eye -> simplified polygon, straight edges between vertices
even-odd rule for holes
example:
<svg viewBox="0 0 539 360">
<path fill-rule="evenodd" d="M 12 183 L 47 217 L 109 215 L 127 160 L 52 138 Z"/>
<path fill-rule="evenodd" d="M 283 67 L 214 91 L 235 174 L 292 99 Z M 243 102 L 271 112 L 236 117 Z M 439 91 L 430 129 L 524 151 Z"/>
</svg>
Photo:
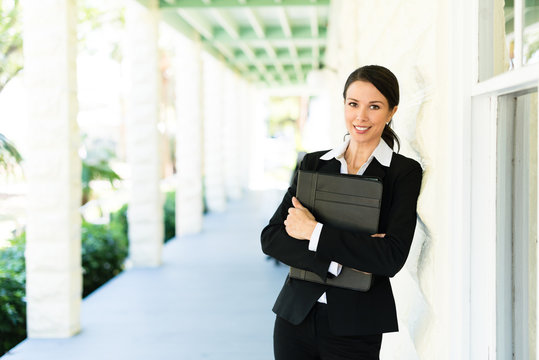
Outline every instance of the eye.
<svg viewBox="0 0 539 360">
<path fill-rule="evenodd" d="M 352 101 L 347 104 L 352 107 L 357 107 L 357 103 Z"/>
<path fill-rule="evenodd" d="M 370 105 L 370 109 L 375 110 L 377 110 L 381 108 L 377 105 L 373 104 L 374 105 Z"/>
</svg>

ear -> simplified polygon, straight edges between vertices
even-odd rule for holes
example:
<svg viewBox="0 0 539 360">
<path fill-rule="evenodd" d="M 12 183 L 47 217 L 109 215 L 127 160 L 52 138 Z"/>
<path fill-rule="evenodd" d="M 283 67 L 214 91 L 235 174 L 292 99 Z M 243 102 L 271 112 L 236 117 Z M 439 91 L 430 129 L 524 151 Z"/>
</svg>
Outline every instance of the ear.
<svg viewBox="0 0 539 360">
<path fill-rule="evenodd" d="M 396 105 L 390 113 L 390 114 L 389 118 L 391 119 L 394 115 L 396 112 L 398 108 L 398 105 Z"/>
</svg>

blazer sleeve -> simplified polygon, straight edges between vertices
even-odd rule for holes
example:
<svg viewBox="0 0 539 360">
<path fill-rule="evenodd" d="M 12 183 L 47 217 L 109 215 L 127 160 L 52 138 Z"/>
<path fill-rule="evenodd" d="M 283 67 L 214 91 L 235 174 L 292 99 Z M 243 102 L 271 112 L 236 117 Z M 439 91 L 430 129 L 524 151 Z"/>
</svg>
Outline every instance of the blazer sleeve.
<svg viewBox="0 0 539 360">
<path fill-rule="evenodd" d="M 417 220 L 416 208 L 422 180 L 422 169 L 417 162 L 411 161 L 412 165 L 407 167 L 400 176 L 396 177 L 388 215 L 384 238 L 371 237 L 370 234 L 346 231 L 327 224 L 323 225 L 317 250 L 317 257 L 324 259 L 331 259 L 345 266 L 379 275 L 394 276 L 403 266 L 407 258 L 412 242 Z"/>
<path fill-rule="evenodd" d="M 284 222 L 288 214 L 288 209 L 292 206 L 292 197 L 296 195 L 297 177 L 297 172 L 293 180 L 292 184 L 288 189 L 281 203 L 267 225 L 262 231 L 261 236 L 261 241 L 262 249 L 264 253 L 273 257 L 290 266 L 310 271 L 319 275 L 322 279 L 326 280 L 330 261 L 324 258 L 317 257 L 315 252 L 308 249 L 309 241 L 300 241 L 288 235 L 285 229 Z M 307 168 L 307 164 L 311 161 L 308 153 L 301 163 L 299 169 L 303 170 Z"/>
</svg>

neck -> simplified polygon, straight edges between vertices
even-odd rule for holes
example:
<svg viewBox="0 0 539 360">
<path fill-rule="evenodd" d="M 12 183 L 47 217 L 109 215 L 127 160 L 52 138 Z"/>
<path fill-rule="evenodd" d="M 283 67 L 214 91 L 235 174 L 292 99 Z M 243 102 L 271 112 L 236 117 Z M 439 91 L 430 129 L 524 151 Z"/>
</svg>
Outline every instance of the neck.
<svg viewBox="0 0 539 360">
<path fill-rule="evenodd" d="M 345 153 L 345 159 L 350 170 L 351 169 L 358 169 L 365 163 L 376 148 L 380 142 L 367 144 L 363 143 L 358 143 L 351 140 L 349 145 Z"/>
</svg>

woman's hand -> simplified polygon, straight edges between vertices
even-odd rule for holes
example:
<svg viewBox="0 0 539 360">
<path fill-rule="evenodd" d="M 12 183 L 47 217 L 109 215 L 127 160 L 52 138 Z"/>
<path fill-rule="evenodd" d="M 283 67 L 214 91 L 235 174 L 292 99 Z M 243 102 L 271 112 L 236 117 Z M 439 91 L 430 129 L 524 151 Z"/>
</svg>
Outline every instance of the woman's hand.
<svg viewBox="0 0 539 360">
<path fill-rule="evenodd" d="M 375 234 L 371 235 L 371 237 L 373 237 L 384 238 L 386 234 Z"/>
<path fill-rule="evenodd" d="M 310 240 L 312 234 L 317 224 L 317 222 L 314 217 L 299 201 L 296 197 L 292 197 L 292 203 L 294 207 L 288 209 L 288 215 L 284 223 L 286 231 L 288 235 L 296 239 L 301 240 Z"/>
</svg>

